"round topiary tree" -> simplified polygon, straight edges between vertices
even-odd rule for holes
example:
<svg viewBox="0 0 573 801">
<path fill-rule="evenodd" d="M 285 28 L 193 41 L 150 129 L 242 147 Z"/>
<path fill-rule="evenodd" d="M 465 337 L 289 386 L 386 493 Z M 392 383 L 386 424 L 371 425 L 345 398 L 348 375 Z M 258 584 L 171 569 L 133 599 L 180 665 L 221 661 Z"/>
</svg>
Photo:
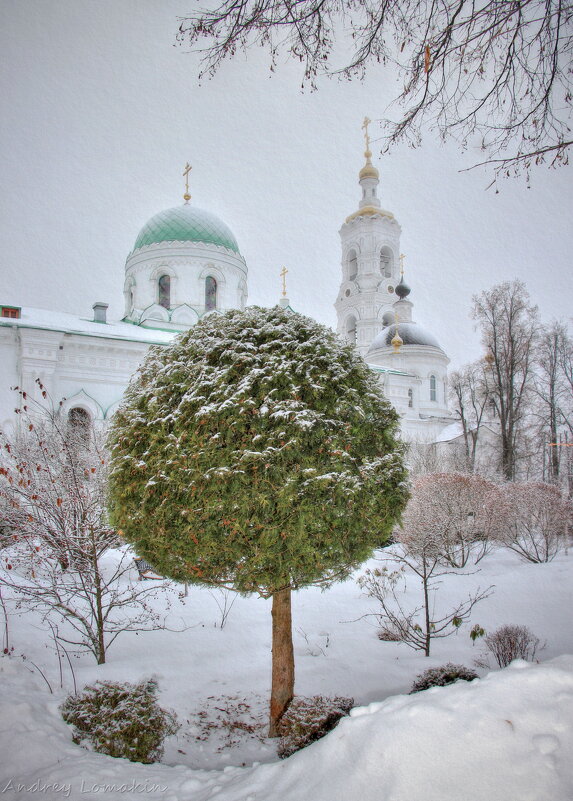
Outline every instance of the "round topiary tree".
<svg viewBox="0 0 573 801">
<path fill-rule="evenodd" d="M 371 371 L 352 347 L 341 342 L 332 331 L 310 319 L 279 308 L 256 308 L 208 316 L 168 347 L 152 349 L 125 396 L 111 428 L 110 510 L 113 523 L 158 572 L 175 580 L 218 586 L 273 599 L 272 678 L 270 736 L 277 736 L 277 724 L 294 695 L 294 662 L 291 625 L 290 591 L 310 584 L 325 586 L 346 578 L 372 551 L 386 541 L 408 498 L 402 446 L 396 436 L 398 416 L 383 396 Z"/>
</svg>

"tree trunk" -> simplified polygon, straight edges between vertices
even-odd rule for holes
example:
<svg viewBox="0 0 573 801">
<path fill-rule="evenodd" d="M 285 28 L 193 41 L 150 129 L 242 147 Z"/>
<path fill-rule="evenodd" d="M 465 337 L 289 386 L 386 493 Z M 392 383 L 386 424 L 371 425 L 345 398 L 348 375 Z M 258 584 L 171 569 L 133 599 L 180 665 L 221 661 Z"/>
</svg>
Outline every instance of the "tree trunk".
<svg viewBox="0 0 573 801">
<path fill-rule="evenodd" d="M 98 561 L 97 549 L 92 530 L 91 556 L 94 588 L 95 624 L 97 640 L 96 651 L 97 664 L 105 664 L 106 659 L 105 644 L 105 628 L 102 598 L 102 593 L 100 567 Z"/>
<path fill-rule="evenodd" d="M 425 637 L 425 645 L 424 652 L 426 657 L 430 657 L 431 629 L 431 625 L 429 609 L 429 601 L 428 582 L 429 578 L 427 572 L 425 563 L 424 566 L 424 570 L 422 578 L 424 598 L 425 628 L 426 626 Z"/>
<path fill-rule="evenodd" d="M 272 613 L 272 684 L 270 706 L 270 714 L 269 737 L 279 737 L 278 724 L 292 700 L 294 692 L 294 655 L 292 637 L 291 599 L 291 589 L 284 589 L 273 594 Z"/>
</svg>

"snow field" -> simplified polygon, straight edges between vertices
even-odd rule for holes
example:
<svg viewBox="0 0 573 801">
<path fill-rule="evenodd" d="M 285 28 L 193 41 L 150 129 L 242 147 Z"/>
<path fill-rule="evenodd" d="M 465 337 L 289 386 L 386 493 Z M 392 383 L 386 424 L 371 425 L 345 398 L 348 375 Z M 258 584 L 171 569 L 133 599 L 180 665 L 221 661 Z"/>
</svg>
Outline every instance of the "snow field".
<svg viewBox="0 0 573 801">
<path fill-rule="evenodd" d="M 111 801 L 127 797 L 164 798 L 170 801 L 282 801 L 358 799 L 365 801 L 569 801 L 573 796 L 573 659 L 558 654 L 573 653 L 573 634 L 568 619 L 573 597 L 573 559 L 564 553 L 547 565 L 530 565 L 501 549 L 483 560 L 480 572 L 469 576 L 445 575 L 435 597 L 436 606 L 445 608 L 478 586 L 496 585 L 491 596 L 476 607 L 471 621 L 452 637 L 434 643 L 429 660 L 401 644 L 379 642 L 374 620 L 360 617 L 376 608 L 351 580 L 322 593 L 312 588 L 294 594 L 293 619 L 298 694 L 351 695 L 360 707 L 325 738 L 284 761 L 277 762 L 272 743 L 246 734 L 235 747 L 218 750 L 224 742 L 215 735 L 199 741 L 196 712 L 220 706 L 223 695 L 248 703 L 251 718 L 264 726 L 270 681 L 270 601 L 238 597 L 222 630 L 216 626 L 221 617 L 215 599 L 206 588 L 190 588 L 188 598 L 173 603 L 169 616 L 170 627 L 187 629 L 122 635 L 110 649 L 107 664 L 99 667 L 87 656 L 74 661 L 78 687 L 103 678 L 134 681 L 153 674 L 159 678 L 161 704 L 176 709 L 183 729 L 168 741 L 163 764 L 145 766 L 88 752 L 72 744 L 70 728 L 62 721 L 57 707 L 71 688 L 71 675 L 66 671 L 64 690 L 60 690 L 56 657 L 48 650 L 49 638 L 32 615 L 10 618 L 11 634 L 16 654 L 23 652 L 44 670 L 56 693 L 51 696 L 43 680 L 16 658 L 0 660 L 3 695 L 0 741 L 0 789 L 6 798 L 103 798 Z M 468 633 L 475 621 L 491 632 L 504 623 L 525 624 L 548 645 L 539 655 L 540 665 L 517 662 L 504 671 L 493 671 L 480 680 L 406 696 L 414 677 L 427 668 L 451 661 L 469 665 L 484 651 L 481 643 L 472 646 Z M 419 589 L 409 579 L 405 599 L 417 604 Z"/>
</svg>

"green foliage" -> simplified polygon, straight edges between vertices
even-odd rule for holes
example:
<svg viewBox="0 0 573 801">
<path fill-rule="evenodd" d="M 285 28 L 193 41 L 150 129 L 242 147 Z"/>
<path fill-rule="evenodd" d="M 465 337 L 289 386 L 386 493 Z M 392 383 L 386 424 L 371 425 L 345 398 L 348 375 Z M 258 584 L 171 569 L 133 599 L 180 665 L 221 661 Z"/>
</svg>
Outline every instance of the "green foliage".
<svg viewBox="0 0 573 801">
<path fill-rule="evenodd" d="M 485 636 L 486 632 L 485 629 L 478 624 L 475 624 L 472 628 L 470 632 L 470 638 L 475 645 L 476 640 L 481 637 Z"/>
<path fill-rule="evenodd" d="M 114 525 L 161 574 L 177 580 L 213 584 L 267 596 L 280 589 L 315 583 L 325 585 L 344 578 L 387 539 L 408 497 L 402 445 L 396 438 L 398 418 L 363 360 L 327 328 L 306 317 L 277 308 L 268 310 L 256 308 L 208 316 L 167 348 L 153 348 L 114 419 L 110 437 L 112 452 L 110 509 Z"/>
<path fill-rule="evenodd" d="M 354 698 L 313 696 L 308 698 L 302 697 L 295 697 L 279 724 L 280 739 L 277 753 L 280 758 L 285 758 L 324 736 L 336 726 L 341 717 L 348 715 L 354 704 Z"/>
<path fill-rule="evenodd" d="M 177 723 L 175 714 L 162 709 L 156 702 L 157 683 L 153 679 L 134 684 L 102 681 L 86 687 L 82 694 L 69 696 L 61 707 L 62 715 L 65 721 L 75 727 L 74 741 L 80 744 L 89 742 L 95 751 L 115 757 L 123 757 L 135 762 L 150 763 L 160 760 L 163 752 L 163 742 L 166 736 L 175 734 L 179 727 Z"/>
<path fill-rule="evenodd" d="M 461 665 L 450 663 L 444 665 L 426 670 L 415 679 L 410 694 L 416 693 L 432 687 L 449 685 L 459 680 L 467 681 L 471 681 L 478 678 L 478 673 Z"/>
</svg>

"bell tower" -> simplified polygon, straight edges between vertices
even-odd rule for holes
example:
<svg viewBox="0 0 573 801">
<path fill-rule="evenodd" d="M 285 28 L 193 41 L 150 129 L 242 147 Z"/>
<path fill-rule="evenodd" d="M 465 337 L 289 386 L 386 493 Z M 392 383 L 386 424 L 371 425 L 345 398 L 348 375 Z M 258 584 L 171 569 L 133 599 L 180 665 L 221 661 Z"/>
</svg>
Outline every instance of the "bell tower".
<svg viewBox="0 0 573 801">
<path fill-rule="evenodd" d="M 359 172 L 359 184 L 363 192 L 357 211 L 347 217 L 340 230 L 342 254 L 342 280 L 335 305 L 338 321 L 337 330 L 347 341 L 355 344 L 360 354 L 364 356 L 377 333 L 385 326 L 394 321 L 393 305 L 398 299 L 395 289 L 400 279 L 400 226 L 392 213 L 382 208 L 377 193 L 379 173 L 372 163 L 368 127 L 370 120 L 365 118 L 363 125 L 365 144 L 365 164 Z"/>
</svg>

